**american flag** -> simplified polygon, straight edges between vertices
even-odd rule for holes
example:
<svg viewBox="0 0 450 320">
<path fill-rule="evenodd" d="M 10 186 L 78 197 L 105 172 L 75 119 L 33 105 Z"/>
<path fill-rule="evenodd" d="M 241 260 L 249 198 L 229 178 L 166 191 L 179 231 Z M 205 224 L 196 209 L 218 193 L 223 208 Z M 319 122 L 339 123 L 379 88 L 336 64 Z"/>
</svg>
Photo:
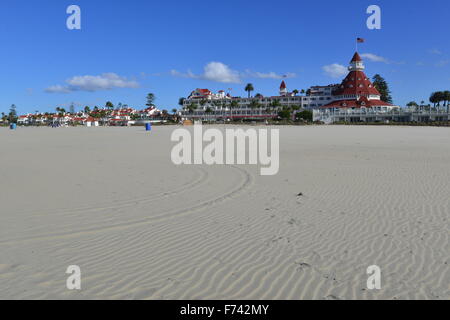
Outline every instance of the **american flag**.
<svg viewBox="0 0 450 320">
<path fill-rule="evenodd" d="M 361 38 L 357 38 L 357 42 L 360 43 L 364 43 L 365 41 L 365 39 Z"/>
</svg>

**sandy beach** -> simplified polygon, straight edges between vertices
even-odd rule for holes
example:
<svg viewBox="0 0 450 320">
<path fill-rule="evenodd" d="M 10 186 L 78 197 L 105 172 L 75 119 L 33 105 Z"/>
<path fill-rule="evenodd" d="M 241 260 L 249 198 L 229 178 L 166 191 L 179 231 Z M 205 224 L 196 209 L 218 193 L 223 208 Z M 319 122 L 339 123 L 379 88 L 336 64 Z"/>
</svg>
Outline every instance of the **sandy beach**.
<svg viewBox="0 0 450 320">
<path fill-rule="evenodd" d="M 335 126 L 280 127 L 280 170 L 276 176 L 260 176 L 258 166 L 242 165 L 207 166 L 175 166 L 169 157 L 174 143 L 169 138 L 176 126 L 157 127 L 149 134 L 142 128 L 19 128 L 16 132 L 0 127 L 0 299 L 350 299 L 450 299 L 449 239 L 450 199 L 450 133 L 448 128 Z M 79 265 L 82 273 L 82 290 L 72 292 L 66 288 L 66 268 L 71 265 Z M 368 290 L 366 268 L 376 264 L 382 269 L 382 290 Z"/>
</svg>

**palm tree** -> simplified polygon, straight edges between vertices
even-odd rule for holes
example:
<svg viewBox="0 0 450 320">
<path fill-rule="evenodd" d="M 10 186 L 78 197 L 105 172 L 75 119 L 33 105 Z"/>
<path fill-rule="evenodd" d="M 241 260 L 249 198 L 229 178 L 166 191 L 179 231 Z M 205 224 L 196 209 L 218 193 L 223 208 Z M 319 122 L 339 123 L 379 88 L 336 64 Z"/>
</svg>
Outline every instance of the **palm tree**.
<svg viewBox="0 0 450 320">
<path fill-rule="evenodd" d="M 187 106 L 187 108 L 189 112 L 189 113 L 193 114 L 196 109 L 197 109 L 197 105 L 196 104 L 192 102 L 192 103 Z"/>
<path fill-rule="evenodd" d="M 418 107 L 418 104 L 414 101 L 409 102 L 406 106 L 409 107 Z"/>
<path fill-rule="evenodd" d="M 429 100 L 432 104 L 433 102 L 433 106 L 436 107 L 437 102 L 438 104 L 438 99 L 437 92 L 433 92 L 430 97 Z"/>
<path fill-rule="evenodd" d="M 236 109 L 239 105 L 237 101 L 236 100 L 232 100 L 234 101 L 231 101 L 230 105 L 231 121 L 233 118 L 233 109 Z"/>
<path fill-rule="evenodd" d="M 289 107 L 288 106 L 284 106 L 281 111 L 278 112 L 278 116 L 283 119 L 288 120 L 292 118 L 292 109 Z"/>
<path fill-rule="evenodd" d="M 440 91 L 439 91 L 435 94 L 437 94 L 437 97 L 436 98 L 438 102 L 438 106 L 440 110 L 441 102 L 442 102 L 446 99 L 445 98 L 444 92 Z"/>
<path fill-rule="evenodd" d="M 248 98 L 250 98 L 251 94 L 252 90 L 253 92 L 254 90 L 253 84 L 249 83 L 248 83 L 245 88 L 245 91 L 248 92 Z"/>
<path fill-rule="evenodd" d="M 277 99 L 275 99 L 275 100 L 271 102 L 266 110 L 267 111 L 272 114 L 274 110 L 275 111 L 278 110 L 281 105 L 280 101 Z"/>
<path fill-rule="evenodd" d="M 86 114 L 90 113 L 90 107 L 89 106 L 85 106 L 84 111 Z"/>
<path fill-rule="evenodd" d="M 155 106 L 154 105 L 154 102 L 156 99 L 155 95 L 153 93 L 149 93 L 147 96 L 147 101 L 146 106 L 151 107 Z"/>
<path fill-rule="evenodd" d="M 296 97 L 299 93 L 299 90 L 295 89 L 294 91 L 293 89 L 293 93 Z"/>
<path fill-rule="evenodd" d="M 114 109 L 114 106 L 112 102 L 108 101 L 109 102 L 106 102 L 105 106 L 107 109 L 112 110 Z"/>
<path fill-rule="evenodd" d="M 447 109 L 447 113 L 449 112 L 450 96 L 450 91 L 444 91 L 443 93 L 443 97 L 446 103 Z"/>
<path fill-rule="evenodd" d="M 6 122 L 7 118 L 6 114 L 3 112 L 1 114 L 1 118 L 4 123 Z"/>
<path fill-rule="evenodd" d="M 251 106 L 249 107 L 253 110 L 260 108 L 261 105 L 260 104 L 257 100 L 252 100 L 252 101 L 249 106 Z"/>
</svg>

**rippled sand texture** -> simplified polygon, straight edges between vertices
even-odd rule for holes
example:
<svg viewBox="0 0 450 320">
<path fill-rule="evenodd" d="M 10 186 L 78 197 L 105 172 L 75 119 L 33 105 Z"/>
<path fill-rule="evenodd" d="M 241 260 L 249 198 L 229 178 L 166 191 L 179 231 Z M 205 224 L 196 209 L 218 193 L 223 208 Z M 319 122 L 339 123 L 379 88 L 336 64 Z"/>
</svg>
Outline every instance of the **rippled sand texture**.
<svg viewBox="0 0 450 320">
<path fill-rule="evenodd" d="M 178 127 L 156 127 L 150 135 L 141 128 L 21 128 L 14 132 L 0 128 L 0 299 L 357 299 L 449 299 L 450 136 L 449 128 L 365 127 L 280 127 L 280 173 L 271 177 L 261 177 L 256 166 L 174 166 L 170 159 L 170 133 Z M 82 270 L 82 291 L 66 290 L 66 267 L 77 264 Z M 382 290 L 368 291 L 366 268 L 376 264 L 382 269 Z"/>
</svg>

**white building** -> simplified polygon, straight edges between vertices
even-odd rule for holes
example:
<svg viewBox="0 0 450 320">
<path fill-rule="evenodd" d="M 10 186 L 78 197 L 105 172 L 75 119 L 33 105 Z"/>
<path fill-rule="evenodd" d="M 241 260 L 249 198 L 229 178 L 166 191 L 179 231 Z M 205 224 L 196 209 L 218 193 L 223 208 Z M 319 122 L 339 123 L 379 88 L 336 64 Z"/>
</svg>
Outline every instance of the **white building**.
<svg viewBox="0 0 450 320">
<path fill-rule="evenodd" d="M 362 60 L 359 54 L 355 53 L 350 63 L 349 72 L 347 76 L 333 93 L 333 101 L 314 110 L 314 120 L 329 123 L 342 121 L 361 122 L 379 121 L 376 114 L 393 112 L 401 108 L 381 100 L 381 95 L 364 72 L 365 68 Z"/>
<path fill-rule="evenodd" d="M 184 100 L 181 115 L 183 119 L 221 120 L 228 119 L 245 119 L 258 120 L 272 118 L 276 118 L 279 110 L 285 107 L 296 107 L 299 109 L 316 109 L 333 101 L 333 97 L 332 93 L 339 85 L 319 86 L 315 86 L 310 88 L 305 96 L 299 95 L 289 91 L 284 80 L 280 86 L 278 95 L 267 97 L 260 95 L 250 98 L 233 97 L 222 90 L 215 94 L 208 89 L 197 89 L 192 92 L 188 98 Z"/>
</svg>

